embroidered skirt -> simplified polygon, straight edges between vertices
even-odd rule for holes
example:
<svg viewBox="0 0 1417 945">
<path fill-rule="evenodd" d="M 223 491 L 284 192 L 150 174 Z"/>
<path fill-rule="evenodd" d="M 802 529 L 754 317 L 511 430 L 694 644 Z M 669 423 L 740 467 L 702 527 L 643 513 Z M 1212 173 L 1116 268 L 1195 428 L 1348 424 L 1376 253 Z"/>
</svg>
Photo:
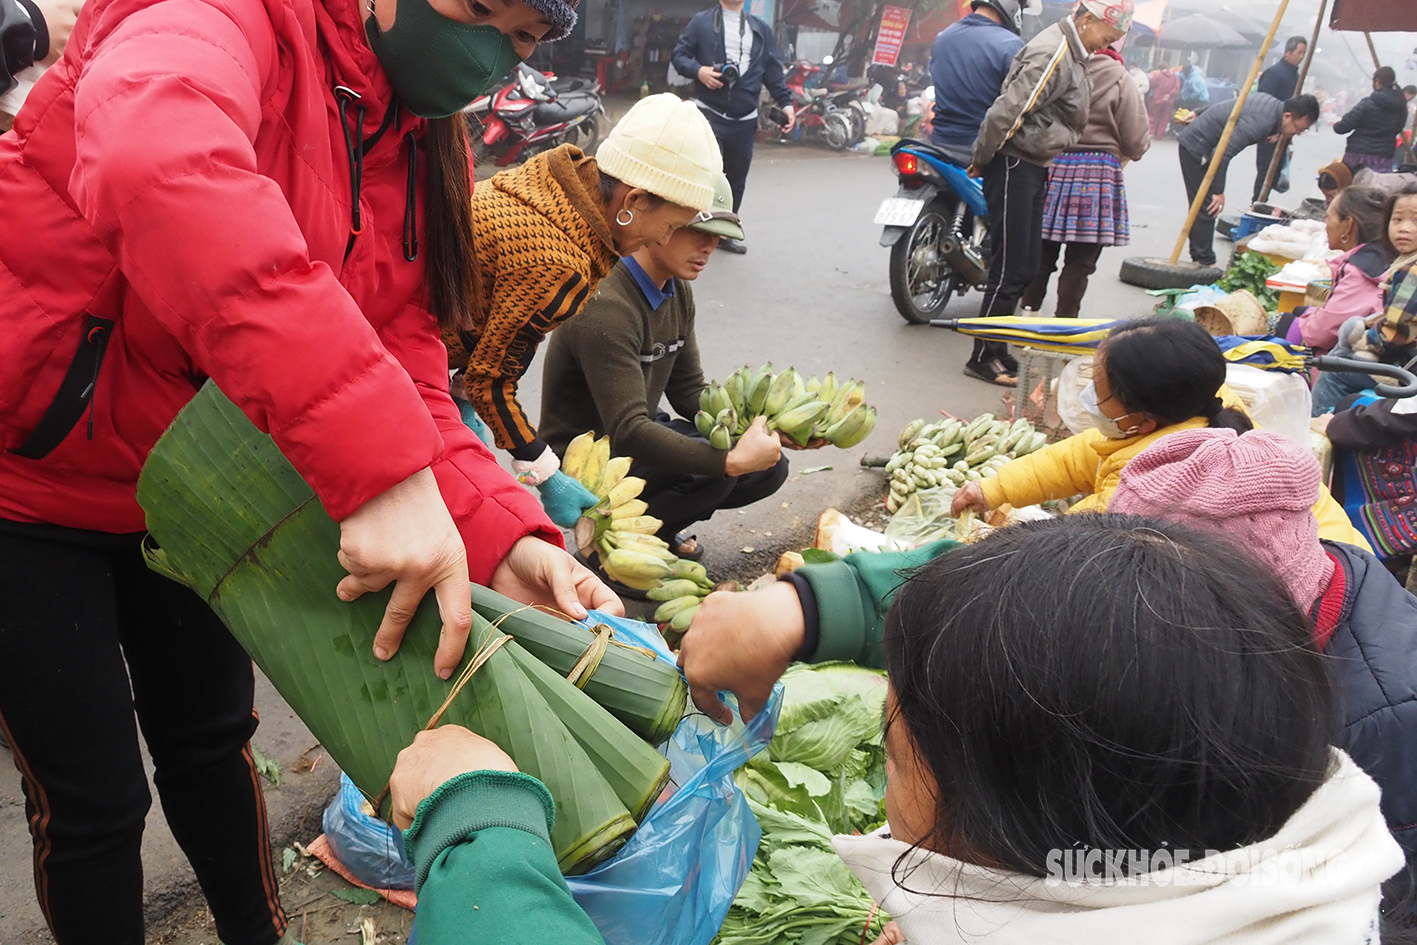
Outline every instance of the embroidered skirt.
<svg viewBox="0 0 1417 945">
<path fill-rule="evenodd" d="M 1044 240 L 1063 243 L 1095 243 L 1105 245 L 1125 245 L 1130 241 L 1126 193 L 1121 164 L 1115 155 L 1099 151 L 1073 151 L 1060 154 L 1052 165 L 1043 215 L 1042 234 Z"/>
</svg>

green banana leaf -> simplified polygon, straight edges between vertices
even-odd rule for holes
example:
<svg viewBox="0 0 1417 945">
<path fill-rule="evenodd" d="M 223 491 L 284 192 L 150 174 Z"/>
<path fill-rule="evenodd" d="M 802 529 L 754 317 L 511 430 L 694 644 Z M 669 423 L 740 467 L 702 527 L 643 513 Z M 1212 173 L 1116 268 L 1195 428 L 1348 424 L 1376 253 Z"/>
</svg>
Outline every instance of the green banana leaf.
<svg viewBox="0 0 1417 945">
<path fill-rule="evenodd" d="M 672 734 L 685 714 L 687 692 L 683 677 L 675 668 L 641 650 L 613 644 L 606 649 L 602 662 L 582 687 L 591 698 L 653 745 L 663 744 Z M 560 675 L 567 675 L 596 638 L 590 630 L 534 609 L 530 609 L 488 588 L 473 585 L 473 610 L 495 623 L 534 656 Z"/>
<path fill-rule="evenodd" d="M 340 530 L 276 447 L 210 382 L 179 415 L 152 452 L 138 482 L 138 499 L 157 547 L 148 546 L 149 565 L 202 595 L 334 759 L 368 797 L 382 795 L 396 758 L 448 697 L 454 682 L 438 679 L 431 666 L 442 622 L 431 594 L 421 604 L 395 657 L 382 663 L 372 656 L 372 638 L 387 602 L 388 591 L 345 604 L 334 593 L 344 573 L 336 558 Z M 600 770 L 619 771 L 620 790 L 639 804 L 641 795 L 657 793 L 664 776 L 662 757 L 652 765 L 638 747 L 649 747 L 602 709 L 589 709 L 574 686 L 554 674 L 528 675 L 529 655 L 520 660 L 513 643 L 494 653 L 456 698 L 442 719 L 482 733 L 509 753 L 520 769 L 545 782 L 558 806 L 552 841 L 563 872 L 581 872 L 613 853 L 635 829 L 634 818 Z M 476 613 L 464 665 L 498 630 Z M 582 736 L 575 737 L 542 694 L 556 690 L 555 678 L 563 689 L 558 701 Z M 598 742 L 586 730 L 598 727 L 606 736 Z M 585 747 L 607 753 L 593 761 Z"/>
</svg>

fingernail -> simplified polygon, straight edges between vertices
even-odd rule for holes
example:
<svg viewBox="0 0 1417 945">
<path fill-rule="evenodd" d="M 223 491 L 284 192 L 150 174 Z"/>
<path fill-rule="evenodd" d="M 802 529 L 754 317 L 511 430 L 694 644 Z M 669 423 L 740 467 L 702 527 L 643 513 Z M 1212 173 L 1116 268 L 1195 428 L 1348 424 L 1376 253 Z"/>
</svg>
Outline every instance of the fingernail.
<svg viewBox="0 0 1417 945">
<path fill-rule="evenodd" d="M 452 674 L 452 669 L 444 669 L 436 671 L 440 679 L 445 680 L 449 679 Z"/>
<path fill-rule="evenodd" d="M 375 646 L 374 653 L 376 658 L 382 661 L 387 661 L 391 655 L 386 648 Z"/>
<path fill-rule="evenodd" d="M 343 602 L 348 602 L 352 599 L 348 592 L 341 590 L 337 590 L 337 595 Z"/>
</svg>

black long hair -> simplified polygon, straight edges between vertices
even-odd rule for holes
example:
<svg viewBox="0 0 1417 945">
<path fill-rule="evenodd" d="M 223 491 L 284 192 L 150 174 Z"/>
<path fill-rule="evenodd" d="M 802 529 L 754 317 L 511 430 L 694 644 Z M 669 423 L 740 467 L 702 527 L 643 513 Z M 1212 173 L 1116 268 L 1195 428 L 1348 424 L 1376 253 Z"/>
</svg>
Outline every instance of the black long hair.
<svg viewBox="0 0 1417 945">
<path fill-rule="evenodd" d="M 1079 847 L 1119 850 L 1228 851 L 1273 835 L 1327 778 L 1334 716 L 1325 665 L 1307 620 L 1277 578 L 1219 538 L 1131 516 L 1079 515 L 1013 526 L 935 559 L 906 582 L 886 619 L 885 651 L 894 700 L 888 725 L 905 724 L 919 762 L 932 773 L 938 787 L 934 833 L 921 845 L 985 864 L 1035 876 L 1048 876 L 1050 853 Z M 896 881 L 909 886 L 909 854 L 896 864 Z"/>
<path fill-rule="evenodd" d="M 466 119 L 461 113 L 446 118 L 430 120 L 427 126 L 427 198 L 425 202 L 427 253 L 425 274 L 430 310 L 437 316 L 440 327 L 447 329 L 470 328 L 476 279 L 471 202 L 472 180 Z"/>
<path fill-rule="evenodd" d="M 1225 381 L 1227 364 L 1213 337 L 1195 323 L 1172 317 L 1156 317 L 1128 322 L 1113 330 L 1102 346 L 1102 360 L 1110 390 L 1128 410 L 1147 414 L 1165 427 L 1199 417 L 1206 418 L 1210 426 L 1228 428 L 1244 434 L 1254 426 L 1242 412 L 1224 406 L 1218 392 Z"/>
</svg>

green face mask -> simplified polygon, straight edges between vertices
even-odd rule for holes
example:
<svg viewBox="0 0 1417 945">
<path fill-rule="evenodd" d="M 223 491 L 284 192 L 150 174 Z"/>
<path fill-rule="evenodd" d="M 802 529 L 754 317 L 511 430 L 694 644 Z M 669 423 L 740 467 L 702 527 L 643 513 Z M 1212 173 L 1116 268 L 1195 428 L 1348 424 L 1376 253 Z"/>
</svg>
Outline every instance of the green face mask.
<svg viewBox="0 0 1417 945">
<path fill-rule="evenodd" d="M 401 102 L 416 115 L 425 118 L 444 118 L 460 111 L 521 62 L 509 36 L 493 26 L 465 24 L 439 14 L 427 0 L 398 0 L 397 14 L 393 28 L 382 32 L 372 14 L 365 25 L 371 44 Z"/>
</svg>

